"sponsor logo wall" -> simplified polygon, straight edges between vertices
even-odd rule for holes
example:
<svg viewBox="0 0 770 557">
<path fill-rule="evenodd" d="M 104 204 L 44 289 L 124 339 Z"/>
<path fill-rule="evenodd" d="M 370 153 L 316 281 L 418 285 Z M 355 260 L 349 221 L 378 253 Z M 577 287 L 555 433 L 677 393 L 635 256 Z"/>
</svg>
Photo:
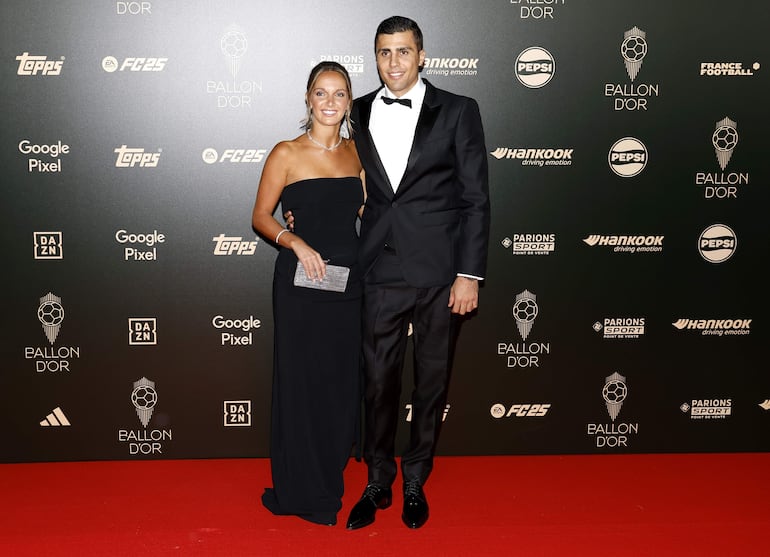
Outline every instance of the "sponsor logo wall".
<svg viewBox="0 0 770 557">
<path fill-rule="evenodd" d="M 396 2 L 333 0 L 342 34 L 319 25 L 330 6 L 234 1 L 225 6 L 176 2 L 28 3 L 12 0 L 1 7 L 2 32 L 2 221 L 4 266 L 0 390 L 1 462 L 268 456 L 273 334 L 271 291 L 275 246 L 251 230 L 251 210 L 265 159 L 276 142 L 299 135 L 307 71 L 320 60 L 335 60 L 348 67 L 356 97 L 379 86 L 371 44 L 378 21 L 397 12 L 417 19 L 425 35 L 426 60 L 422 75 L 437 86 L 478 99 L 485 127 L 492 207 L 489 265 L 477 314 L 463 322 L 439 452 L 456 455 L 770 451 L 770 380 L 763 352 L 770 309 L 765 268 L 770 237 L 767 148 L 770 47 L 765 40 L 766 8 L 758 2 L 734 6 L 712 2 L 642 3 L 511 0 Z M 402 396 L 399 450 L 411 421 L 410 378 L 407 372 Z"/>
</svg>

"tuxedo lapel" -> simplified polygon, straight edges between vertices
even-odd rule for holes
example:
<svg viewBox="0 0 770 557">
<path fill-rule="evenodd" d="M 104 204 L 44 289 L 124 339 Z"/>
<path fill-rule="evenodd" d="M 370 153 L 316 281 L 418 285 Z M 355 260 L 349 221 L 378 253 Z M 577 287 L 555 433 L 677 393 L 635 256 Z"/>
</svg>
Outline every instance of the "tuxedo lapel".
<svg viewBox="0 0 770 557">
<path fill-rule="evenodd" d="M 376 97 L 379 89 L 357 101 L 359 106 L 358 111 L 360 120 L 359 129 L 364 137 L 355 137 L 358 146 L 360 141 L 359 149 L 369 153 L 375 167 L 367 169 L 367 174 L 377 173 L 379 179 L 375 179 L 370 181 L 379 184 L 381 190 L 391 199 L 393 196 L 393 189 L 372 137 L 369 126 L 373 101 Z"/>
<path fill-rule="evenodd" d="M 423 147 L 426 139 L 432 130 L 440 111 L 441 105 L 437 102 L 435 88 L 425 80 L 426 90 L 421 110 L 416 127 L 412 146 L 405 171 L 399 186 L 399 192 L 403 188 L 407 188 L 412 184 L 409 180 L 410 173 L 415 167 L 423 151 Z"/>
</svg>

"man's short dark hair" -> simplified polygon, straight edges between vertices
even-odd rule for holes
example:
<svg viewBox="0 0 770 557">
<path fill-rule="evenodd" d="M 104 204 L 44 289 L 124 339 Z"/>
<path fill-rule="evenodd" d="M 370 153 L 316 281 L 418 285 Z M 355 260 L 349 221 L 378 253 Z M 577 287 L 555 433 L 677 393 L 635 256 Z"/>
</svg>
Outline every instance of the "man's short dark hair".
<svg viewBox="0 0 770 557">
<path fill-rule="evenodd" d="M 401 32 L 412 31 L 418 51 L 423 50 L 423 37 L 422 32 L 416 22 L 409 18 L 401 16 L 392 16 L 382 21 L 377 28 L 375 36 L 375 50 L 376 46 L 377 37 L 382 34 L 393 34 Z"/>
</svg>

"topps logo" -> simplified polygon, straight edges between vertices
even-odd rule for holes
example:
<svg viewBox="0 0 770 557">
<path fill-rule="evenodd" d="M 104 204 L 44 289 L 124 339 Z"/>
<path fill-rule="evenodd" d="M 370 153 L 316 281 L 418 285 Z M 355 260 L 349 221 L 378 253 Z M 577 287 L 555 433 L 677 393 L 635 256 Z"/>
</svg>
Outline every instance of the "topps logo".
<svg viewBox="0 0 770 557">
<path fill-rule="evenodd" d="M 117 154 L 117 158 L 115 166 L 121 168 L 125 168 L 137 166 L 142 167 L 157 167 L 160 156 L 160 151 L 153 153 L 147 152 L 142 148 L 128 148 L 125 144 L 113 151 Z"/>
<path fill-rule="evenodd" d="M 22 76 L 39 75 L 49 76 L 56 75 L 60 75 L 63 64 L 63 58 L 58 61 L 48 60 L 46 56 L 34 56 L 29 54 L 29 52 L 25 52 L 21 55 L 15 58 L 19 63 L 17 74 Z"/>
<path fill-rule="evenodd" d="M 242 237 L 228 237 L 221 233 L 219 236 L 211 238 L 215 243 L 214 254 L 218 256 L 239 255 L 253 255 L 256 251 L 258 241 L 244 241 Z"/>
</svg>

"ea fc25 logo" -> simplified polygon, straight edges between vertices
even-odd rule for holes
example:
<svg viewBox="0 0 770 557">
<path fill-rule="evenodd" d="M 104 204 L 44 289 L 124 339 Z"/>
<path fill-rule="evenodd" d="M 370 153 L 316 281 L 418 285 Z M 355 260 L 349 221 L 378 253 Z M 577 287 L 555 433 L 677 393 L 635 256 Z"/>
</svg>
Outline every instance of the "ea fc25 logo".
<svg viewBox="0 0 770 557">
<path fill-rule="evenodd" d="M 554 58 L 549 51 L 541 47 L 529 47 L 520 53 L 516 59 L 515 64 L 515 74 L 520 83 L 529 88 L 541 88 L 551 81 L 555 72 L 555 62 Z"/>
<path fill-rule="evenodd" d="M 202 153 L 202 159 L 206 164 L 225 163 L 258 163 L 262 161 L 267 153 L 267 149 L 225 149 L 220 157 L 216 149 L 211 148 L 206 148 Z"/>
<path fill-rule="evenodd" d="M 113 56 L 106 56 L 101 63 L 102 68 L 105 72 L 112 73 L 117 71 L 122 72 L 126 71 L 131 72 L 160 72 L 164 70 L 165 66 L 168 61 L 168 57 L 127 57 L 121 63 Z"/>
<path fill-rule="evenodd" d="M 707 261 L 713 263 L 722 263 L 728 260 L 734 254 L 737 247 L 737 239 L 733 230 L 725 224 L 715 224 L 706 228 L 700 235 L 698 242 L 698 249 L 702 257 Z"/>
<path fill-rule="evenodd" d="M 611 147 L 608 156 L 609 165 L 613 172 L 619 176 L 624 177 L 633 177 L 641 173 L 646 166 L 648 159 L 648 152 L 646 146 L 638 139 L 631 137 L 625 137 L 615 142 Z"/>
<path fill-rule="evenodd" d="M 513 417 L 544 417 L 548 412 L 551 407 L 551 403 L 521 404 L 512 404 L 509 410 L 502 403 L 494 403 L 490 409 L 490 413 L 493 418 L 497 419 Z"/>
</svg>

